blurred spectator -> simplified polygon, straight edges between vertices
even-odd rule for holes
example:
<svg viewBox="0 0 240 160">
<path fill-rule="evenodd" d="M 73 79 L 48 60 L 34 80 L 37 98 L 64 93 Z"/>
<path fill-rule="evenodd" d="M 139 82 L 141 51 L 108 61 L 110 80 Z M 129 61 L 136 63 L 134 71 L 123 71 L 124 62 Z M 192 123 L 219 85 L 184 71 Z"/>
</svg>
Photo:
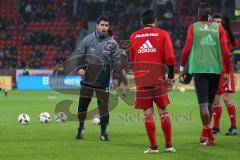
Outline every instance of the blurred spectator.
<svg viewBox="0 0 240 160">
<path fill-rule="evenodd" d="M 28 76 L 29 75 L 29 71 L 28 66 L 25 66 L 23 70 L 23 74 L 21 75 Z"/>
<path fill-rule="evenodd" d="M 27 22 L 44 21 L 55 20 L 53 19 L 57 18 L 58 13 L 57 13 L 59 9 L 58 8 L 50 7 L 53 6 L 54 2 L 53 0 L 37 0 L 39 1 L 33 0 L 29 0 L 27 1 L 18 1 L 17 4 L 19 13 L 23 16 L 25 21 Z"/>
<path fill-rule="evenodd" d="M 8 47 L 0 48 L 0 65 L 1 69 L 9 69 L 16 68 L 17 64 L 17 54 L 16 47 L 14 46 L 12 47 Z"/>
<path fill-rule="evenodd" d="M 24 41 L 23 39 L 23 44 L 29 44 L 33 45 L 33 46 L 37 44 L 40 45 L 44 45 L 44 44 L 48 45 L 52 45 L 54 42 L 55 37 L 49 33 L 44 31 L 42 32 L 26 32 L 24 38 L 23 36 Z"/>
<path fill-rule="evenodd" d="M 64 63 L 65 59 L 64 59 L 63 55 L 59 55 L 55 58 L 54 62 L 56 65 L 60 65 Z"/>
<path fill-rule="evenodd" d="M 11 38 L 11 34 L 10 32 L 14 30 L 14 27 L 13 20 L 12 20 L 8 17 L 4 19 L 3 20 L 0 16 L 0 39 L 3 40 L 9 40 Z"/>
<path fill-rule="evenodd" d="M 10 37 L 9 33 L 6 31 L 4 33 L 3 31 L 0 35 L 0 39 L 4 40 L 8 40 Z"/>
</svg>

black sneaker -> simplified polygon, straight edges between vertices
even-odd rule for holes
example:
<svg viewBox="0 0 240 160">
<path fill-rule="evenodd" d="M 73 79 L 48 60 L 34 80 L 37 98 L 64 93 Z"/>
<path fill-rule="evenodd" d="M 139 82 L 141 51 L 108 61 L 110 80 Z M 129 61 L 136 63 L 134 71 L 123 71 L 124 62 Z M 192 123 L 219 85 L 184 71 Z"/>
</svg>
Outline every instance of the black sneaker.
<svg viewBox="0 0 240 160">
<path fill-rule="evenodd" d="M 76 136 L 76 139 L 79 140 L 83 139 L 84 131 L 84 129 L 78 129 L 78 132 Z"/>
<path fill-rule="evenodd" d="M 110 141 L 108 134 L 103 134 L 105 135 L 101 135 L 99 139 L 101 141 Z"/>
<path fill-rule="evenodd" d="M 219 128 L 217 128 L 213 127 L 212 132 L 214 134 L 220 133 L 220 132 Z"/>
<path fill-rule="evenodd" d="M 237 132 L 237 128 L 232 126 L 227 130 L 229 131 L 225 133 L 226 136 L 237 135 L 238 133 Z"/>
</svg>

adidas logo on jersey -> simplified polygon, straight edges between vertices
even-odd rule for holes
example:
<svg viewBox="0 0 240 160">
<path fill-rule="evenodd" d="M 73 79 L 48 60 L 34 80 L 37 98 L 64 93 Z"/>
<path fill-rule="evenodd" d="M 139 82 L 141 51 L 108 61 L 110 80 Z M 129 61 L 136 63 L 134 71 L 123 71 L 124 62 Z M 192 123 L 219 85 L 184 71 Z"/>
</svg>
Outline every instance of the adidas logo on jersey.
<svg viewBox="0 0 240 160">
<path fill-rule="evenodd" d="M 138 53 L 141 53 L 139 54 L 144 53 L 151 53 L 156 52 L 156 48 L 153 47 L 149 40 L 148 40 L 144 43 L 143 44 L 138 51 Z"/>
<path fill-rule="evenodd" d="M 200 44 L 205 45 L 216 45 L 216 43 L 210 34 L 208 35 L 201 40 Z"/>
</svg>

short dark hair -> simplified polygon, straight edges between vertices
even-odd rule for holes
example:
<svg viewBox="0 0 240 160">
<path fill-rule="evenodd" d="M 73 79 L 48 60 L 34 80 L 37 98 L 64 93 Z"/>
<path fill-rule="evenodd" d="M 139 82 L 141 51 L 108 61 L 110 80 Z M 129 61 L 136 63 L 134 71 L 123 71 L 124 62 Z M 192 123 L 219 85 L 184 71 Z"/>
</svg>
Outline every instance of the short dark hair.
<svg viewBox="0 0 240 160">
<path fill-rule="evenodd" d="M 141 22 L 142 20 L 143 25 L 151 24 L 155 22 L 156 18 L 156 16 L 153 10 L 149 9 L 148 9 L 142 14 L 141 18 Z"/>
<path fill-rule="evenodd" d="M 200 3 L 198 9 L 198 16 L 201 17 L 205 15 L 211 15 L 211 7 L 209 3 Z"/>
<path fill-rule="evenodd" d="M 101 15 L 97 20 L 97 24 L 100 24 L 101 20 L 102 21 L 110 22 L 109 18 L 107 16 L 103 15 Z"/>
</svg>

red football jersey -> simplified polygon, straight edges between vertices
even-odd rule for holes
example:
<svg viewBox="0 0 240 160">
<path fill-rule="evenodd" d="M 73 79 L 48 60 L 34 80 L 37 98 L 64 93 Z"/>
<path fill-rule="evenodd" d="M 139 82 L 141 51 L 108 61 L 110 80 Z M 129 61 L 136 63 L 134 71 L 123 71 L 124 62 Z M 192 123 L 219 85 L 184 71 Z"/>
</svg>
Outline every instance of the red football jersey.
<svg viewBox="0 0 240 160">
<path fill-rule="evenodd" d="M 226 40 L 227 38 L 227 45 L 230 52 L 232 49 L 232 48 L 236 48 L 238 45 L 238 41 L 235 37 L 233 42 L 231 42 L 231 41 L 228 33 L 225 29 Z M 234 68 L 232 63 L 230 63 L 230 73 L 233 72 L 234 72 Z M 225 72 L 225 70 L 223 66 L 222 74 L 226 73 Z M 223 65 L 225 65 L 224 62 Z"/>
<path fill-rule="evenodd" d="M 223 69 L 221 75 L 219 84 L 217 92 L 217 95 L 220 95 L 224 93 L 233 93 L 235 92 L 235 88 L 234 73 L 234 68 L 232 63 L 229 65 L 231 65 L 230 70 L 230 75 L 228 85 L 226 85 L 223 79 L 224 73 L 225 75 L 225 70 L 223 66 Z M 229 35 L 227 31 L 225 31 L 226 35 L 225 33 L 227 40 L 227 44 L 230 51 L 232 50 L 230 49 L 237 47 L 238 45 L 238 40 L 235 38 L 233 42 L 231 42 Z M 224 63 L 222 64 L 224 65 Z"/>
<path fill-rule="evenodd" d="M 133 68 L 135 77 L 135 81 L 137 86 L 143 86 L 154 84 L 161 84 L 165 78 L 165 65 L 174 65 L 175 61 L 174 52 L 171 40 L 169 34 L 165 31 L 161 29 L 154 27 L 145 27 L 133 33 L 130 38 L 131 45 L 130 52 L 130 60 L 133 65 Z"/>
</svg>

